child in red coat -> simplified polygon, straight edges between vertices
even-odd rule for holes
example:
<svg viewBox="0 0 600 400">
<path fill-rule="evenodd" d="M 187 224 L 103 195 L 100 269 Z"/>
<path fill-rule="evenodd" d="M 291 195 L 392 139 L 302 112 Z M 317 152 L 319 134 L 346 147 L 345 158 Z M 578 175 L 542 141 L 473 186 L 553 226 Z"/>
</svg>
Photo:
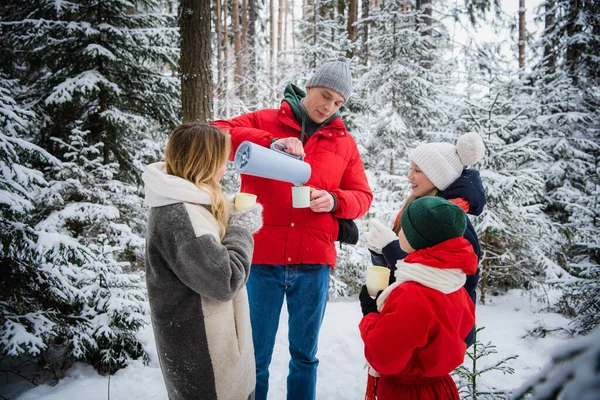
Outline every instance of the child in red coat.
<svg viewBox="0 0 600 400">
<path fill-rule="evenodd" d="M 458 390 L 449 373 L 463 363 L 466 347 L 464 339 L 475 323 L 474 306 L 463 286 L 468 274 L 473 274 L 477 267 L 477 258 L 470 243 L 462 236 L 466 228 L 466 215 L 461 208 L 439 197 L 423 197 L 409 204 L 402 215 L 399 236 L 400 246 L 409 256 L 397 262 L 396 281 L 374 299 L 369 296 L 365 287 L 359 296 L 364 316 L 359 325 L 366 358 L 371 367 L 381 375 L 376 390 L 377 400 L 400 399 L 429 400 L 459 400 Z"/>
</svg>

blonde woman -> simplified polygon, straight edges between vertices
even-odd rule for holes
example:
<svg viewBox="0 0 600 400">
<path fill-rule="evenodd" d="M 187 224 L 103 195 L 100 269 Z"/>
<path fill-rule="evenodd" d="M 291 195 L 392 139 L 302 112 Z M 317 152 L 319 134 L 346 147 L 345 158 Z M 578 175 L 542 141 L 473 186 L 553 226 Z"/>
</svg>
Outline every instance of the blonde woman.
<svg viewBox="0 0 600 400">
<path fill-rule="evenodd" d="M 261 205 L 236 214 L 221 189 L 220 181 L 226 169 L 226 163 L 231 147 L 229 134 L 215 127 L 194 122 L 180 125 L 171 133 L 167 147 L 165 161 L 148 165 L 142 176 L 145 185 L 146 203 L 150 208 L 147 229 L 146 276 L 152 323 L 162 372 L 170 400 L 199 399 L 248 399 L 254 397 L 255 370 L 248 301 L 245 286 L 249 274 L 253 250 L 252 234 L 262 227 Z"/>
</svg>

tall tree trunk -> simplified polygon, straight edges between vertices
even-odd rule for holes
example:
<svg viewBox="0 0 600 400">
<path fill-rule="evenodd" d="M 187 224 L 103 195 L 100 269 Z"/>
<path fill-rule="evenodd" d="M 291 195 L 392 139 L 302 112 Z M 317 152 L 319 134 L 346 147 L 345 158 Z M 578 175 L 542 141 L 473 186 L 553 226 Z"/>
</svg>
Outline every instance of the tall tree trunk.
<svg viewBox="0 0 600 400">
<path fill-rule="evenodd" d="M 239 9 L 239 0 L 232 0 L 232 20 L 234 39 L 234 46 L 235 68 L 234 77 L 235 89 L 239 96 L 241 97 L 243 91 L 241 86 L 242 66 L 241 41 L 241 36 L 239 18 L 240 20 Z"/>
<path fill-rule="evenodd" d="M 349 56 L 350 58 L 354 55 L 355 51 L 355 45 L 357 37 L 357 27 L 355 24 L 357 20 L 358 12 L 358 0 L 349 0 L 348 15 L 347 29 L 348 33 L 348 39 L 350 40 L 352 48 L 349 52 Z"/>
<path fill-rule="evenodd" d="M 284 13 L 284 0 L 279 0 L 278 7 L 278 13 L 277 36 L 277 46 L 278 54 L 280 54 L 283 50 L 283 35 Z"/>
<path fill-rule="evenodd" d="M 288 47 L 288 31 L 290 8 L 290 1 L 285 1 L 284 10 L 284 16 L 283 37 L 283 51 L 286 51 Z"/>
<path fill-rule="evenodd" d="M 518 55 L 519 68 L 522 72 L 525 67 L 525 54 L 526 36 L 525 5 L 525 0 L 519 0 L 519 32 Z"/>
<path fill-rule="evenodd" d="M 308 14 L 309 1 L 307 0 L 302 0 L 302 20 L 305 21 L 306 21 L 308 17 L 307 13 Z"/>
<path fill-rule="evenodd" d="M 105 119 L 100 119 L 100 137 L 103 143 L 103 164 L 107 166 L 110 162 L 110 154 L 112 146 L 112 139 L 111 131 L 115 131 L 105 123 Z M 108 98 L 107 93 L 105 88 L 101 86 L 99 93 L 99 112 L 102 113 L 108 110 Z"/>
<path fill-rule="evenodd" d="M 421 14 L 420 13 L 421 36 L 428 36 L 430 41 L 433 33 L 432 29 L 433 21 L 432 15 L 433 7 L 432 0 L 421 0 L 417 3 L 419 3 Z M 423 58 L 423 67 L 429 70 L 432 66 L 431 56 L 428 52 Z M 432 43 L 426 43 L 426 49 L 431 50 L 433 45 Z"/>
<path fill-rule="evenodd" d="M 432 0 L 420 0 L 420 9 L 422 12 L 422 21 L 423 25 L 422 30 L 422 35 L 427 36 L 432 36 L 432 26 L 433 20 L 432 15 L 433 7 Z"/>
<path fill-rule="evenodd" d="M 179 24 L 181 37 L 180 48 L 181 56 L 180 60 L 183 118 L 183 122 L 196 120 L 207 121 L 212 120 L 212 74 L 211 65 L 212 53 L 210 40 L 211 20 L 210 1 L 181 0 L 179 14 Z"/>
<path fill-rule="evenodd" d="M 295 24 L 294 19 L 295 21 L 294 9 L 295 7 L 294 0 L 291 0 L 291 4 L 290 8 L 291 12 L 291 32 L 292 44 L 292 48 L 295 49 L 296 47 L 296 39 Z"/>
<path fill-rule="evenodd" d="M 222 99 L 223 87 L 223 68 L 222 45 L 222 29 L 221 16 L 222 12 L 221 5 L 221 0 L 216 0 L 215 10 L 216 14 L 215 28 L 216 32 L 216 46 L 215 46 L 217 53 L 217 74 L 216 95 L 217 101 L 219 105 L 217 108 L 217 114 L 220 115 L 221 111 L 220 103 Z"/>
<path fill-rule="evenodd" d="M 247 74 L 248 82 L 252 83 L 256 82 L 256 74 L 255 51 L 255 40 L 256 32 L 255 28 L 256 22 L 256 7 L 255 0 L 248 0 L 248 15 L 247 38 L 247 48 L 246 52 L 247 56 Z M 250 84 L 250 96 L 255 99 L 255 93 L 256 85 Z"/>
<path fill-rule="evenodd" d="M 364 21 L 362 27 L 362 42 L 361 57 L 361 61 L 363 65 L 368 65 L 369 53 L 368 45 L 369 35 L 369 22 Z M 369 17 L 369 12 L 370 0 L 362 0 L 362 19 L 365 20 Z"/>
<path fill-rule="evenodd" d="M 576 24 L 581 6 L 581 0 L 570 0 L 570 7 L 567 25 L 567 38 L 569 42 L 566 53 L 566 63 L 569 71 L 574 80 L 577 78 L 576 73 L 581 53 L 580 44 L 572 42 L 573 38 L 581 31 L 581 27 Z"/>
<path fill-rule="evenodd" d="M 224 0 L 222 5 L 223 11 L 223 77 L 223 94 L 225 117 L 229 117 L 230 111 L 228 106 L 228 102 L 229 74 L 230 69 L 229 62 L 229 36 L 228 21 L 229 7 L 228 0 Z"/>
<path fill-rule="evenodd" d="M 270 49 L 269 72 L 269 76 L 271 85 L 274 86 L 275 84 L 275 77 L 276 51 L 275 20 L 275 0 L 269 0 L 270 26 Z"/>
<path fill-rule="evenodd" d="M 544 24 L 545 22 L 544 33 L 544 37 L 546 41 L 544 47 L 544 58 L 545 70 L 546 74 L 550 75 L 555 72 L 556 57 L 556 53 L 552 50 L 552 44 L 550 40 L 550 34 L 554 27 L 555 21 L 555 7 L 556 5 L 555 0 L 546 0 L 544 7 L 545 7 L 545 17 Z"/>
<path fill-rule="evenodd" d="M 246 54 L 246 49 L 248 46 L 247 38 L 248 24 L 248 0 L 243 0 L 242 2 L 241 21 L 242 25 L 242 29 L 241 33 L 242 35 L 241 40 L 242 44 L 242 52 Z"/>
</svg>

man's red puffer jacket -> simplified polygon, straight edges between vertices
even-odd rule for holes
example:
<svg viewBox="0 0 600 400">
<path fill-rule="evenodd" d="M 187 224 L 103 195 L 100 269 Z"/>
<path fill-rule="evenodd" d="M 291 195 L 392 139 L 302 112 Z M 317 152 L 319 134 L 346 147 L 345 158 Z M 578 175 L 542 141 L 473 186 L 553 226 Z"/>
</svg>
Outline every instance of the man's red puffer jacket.
<svg viewBox="0 0 600 400">
<path fill-rule="evenodd" d="M 356 143 L 339 117 L 333 119 L 308 138 L 304 145 L 306 156 L 304 161 L 311 165 L 312 173 L 306 185 L 316 189 L 330 191 L 336 198 L 338 207 L 332 212 L 314 212 L 308 208 L 293 209 L 291 199 L 291 184 L 284 182 L 242 174 L 241 192 L 257 194 L 257 202 L 263 205 L 263 227 L 254 235 L 255 241 L 253 264 L 328 264 L 333 267 L 336 261 L 336 252 L 334 244 L 338 234 L 338 225 L 335 218 L 356 219 L 364 215 L 371 205 L 373 196 L 368 183 Z M 230 132 L 232 140 L 231 161 L 240 143 L 248 141 L 268 148 L 274 138 L 300 137 L 301 127 L 294 117 L 289 104 L 283 100 L 280 109 L 265 109 L 240 116 L 231 120 L 217 120 L 211 124 Z"/>
</svg>

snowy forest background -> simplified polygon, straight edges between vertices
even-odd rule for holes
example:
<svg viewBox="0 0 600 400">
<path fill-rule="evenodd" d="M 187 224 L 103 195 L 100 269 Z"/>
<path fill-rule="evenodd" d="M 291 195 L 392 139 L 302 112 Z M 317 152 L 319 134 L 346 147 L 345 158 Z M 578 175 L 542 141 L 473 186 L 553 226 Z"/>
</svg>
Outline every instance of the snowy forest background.
<svg viewBox="0 0 600 400">
<path fill-rule="evenodd" d="M 286 83 L 303 84 L 321 62 L 344 58 L 350 63 L 355 80 L 353 96 L 340 112 L 358 144 L 376 197 L 368 215 L 389 224 L 407 193 L 407 151 L 421 141 L 455 141 L 463 132 L 476 131 L 483 136 L 487 152 L 479 167 L 489 202 L 483 214 L 473 220 L 483 248 L 480 302 L 514 288 L 526 290 L 572 321 L 563 329 L 573 336 L 588 335 L 600 322 L 600 3 L 590 0 L 523 0 L 512 14 L 497 0 L 215 0 L 211 1 L 111 0 L 4 0 L 0 6 L 0 380 L 22 379 L 32 384 L 56 382 L 75 361 L 87 362 L 102 374 L 112 374 L 132 359 L 146 360 L 148 356 L 135 333 L 150 322 L 144 282 L 145 209 L 140 176 L 146 164 L 162 159 L 168 133 L 183 120 L 228 118 L 264 107 L 278 107 Z M 332 279 L 331 298 L 352 296 L 362 284 L 369 253 L 361 246 L 342 245 Z M 230 170 L 224 180 L 228 192 L 236 191 L 240 178 Z M 559 301 L 550 303 L 544 294 L 549 290 L 560 290 Z"/>
</svg>

